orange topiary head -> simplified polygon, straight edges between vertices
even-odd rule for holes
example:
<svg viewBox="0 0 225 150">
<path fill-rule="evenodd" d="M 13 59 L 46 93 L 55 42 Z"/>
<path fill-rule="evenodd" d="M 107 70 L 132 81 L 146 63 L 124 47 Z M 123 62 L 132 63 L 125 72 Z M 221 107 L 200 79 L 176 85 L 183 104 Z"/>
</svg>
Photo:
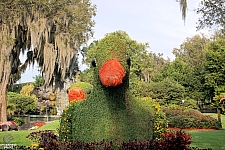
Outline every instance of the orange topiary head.
<svg viewBox="0 0 225 150">
<path fill-rule="evenodd" d="M 86 98 L 85 93 L 83 89 L 79 87 L 73 87 L 75 88 L 71 88 L 68 93 L 68 98 L 70 103 L 74 101 L 76 101 L 85 100 Z"/>
<path fill-rule="evenodd" d="M 100 79 L 102 83 L 105 87 L 110 87 L 108 86 L 114 87 L 121 84 L 123 79 L 125 75 L 125 72 L 123 67 L 117 59 L 113 59 L 108 61 L 100 68 L 99 73 Z"/>
</svg>

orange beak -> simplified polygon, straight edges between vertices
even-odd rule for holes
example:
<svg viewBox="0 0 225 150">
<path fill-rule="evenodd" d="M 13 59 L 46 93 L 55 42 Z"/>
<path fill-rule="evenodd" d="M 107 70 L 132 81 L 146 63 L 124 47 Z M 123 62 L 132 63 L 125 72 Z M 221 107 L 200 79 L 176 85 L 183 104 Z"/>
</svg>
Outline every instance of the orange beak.
<svg viewBox="0 0 225 150">
<path fill-rule="evenodd" d="M 74 101 L 76 101 L 85 100 L 86 98 L 85 94 L 83 90 L 84 89 L 82 89 L 78 87 L 75 87 L 71 89 L 70 90 L 68 94 L 68 98 L 70 103 Z"/>
<path fill-rule="evenodd" d="M 122 84 L 122 81 L 125 75 L 125 72 L 123 67 L 117 59 L 114 59 L 107 61 L 101 68 L 99 71 L 100 81 L 101 79 L 102 84 L 106 87 L 116 87 L 118 85 Z"/>
</svg>

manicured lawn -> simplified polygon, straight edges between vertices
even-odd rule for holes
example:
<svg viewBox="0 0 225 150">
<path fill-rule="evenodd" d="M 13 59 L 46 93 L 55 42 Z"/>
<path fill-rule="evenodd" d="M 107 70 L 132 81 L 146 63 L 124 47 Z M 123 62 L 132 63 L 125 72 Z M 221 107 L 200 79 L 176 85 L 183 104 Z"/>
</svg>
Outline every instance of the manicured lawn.
<svg viewBox="0 0 225 150">
<path fill-rule="evenodd" d="M 211 148 L 213 150 L 218 150 L 225 149 L 225 115 L 221 115 L 222 129 L 223 130 L 215 130 L 203 131 L 199 131 L 191 130 L 193 131 L 186 130 L 186 132 L 191 134 L 192 139 L 192 143 L 191 145 L 192 147 L 205 148 Z M 215 113 L 204 113 L 204 115 L 208 115 L 217 119 L 217 114 Z"/>
<path fill-rule="evenodd" d="M 218 119 L 218 117 L 217 113 L 204 113 L 202 114 L 210 116 L 216 119 Z M 222 128 L 225 129 L 225 115 L 221 115 Z"/>
<path fill-rule="evenodd" d="M 11 139 L 9 144 L 15 144 L 19 145 L 30 146 L 32 143 L 33 142 L 28 139 L 25 137 L 29 135 L 29 133 L 34 132 L 36 131 L 34 130 L 22 130 L 20 131 L 12 131 L 0 132 L 0 144 L 7 144 L 3 141 L 3 137 L 7 138 L 8 135 L 11 135 L 13 137 L 12 141 Z"/>
<path fill-rule="evenodd" d="M 219 130 L 203 131 L 186 131 L 186 132 L 191 134 L 192 140 L 192 142 L 191 147 L 206 148 L 211 148 L 213 150 L 220 150 L 225 149 L 225 130 L 223 129 L 224 130 Z"/>
</svg>

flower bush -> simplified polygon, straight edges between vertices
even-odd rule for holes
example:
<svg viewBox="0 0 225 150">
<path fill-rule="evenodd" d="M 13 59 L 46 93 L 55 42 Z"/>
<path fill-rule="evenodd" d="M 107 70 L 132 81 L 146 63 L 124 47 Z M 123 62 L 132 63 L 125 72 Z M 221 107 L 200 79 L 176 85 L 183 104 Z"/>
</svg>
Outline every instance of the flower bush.
<svg viewBox="0 0 225 150">
<path fill-rule="evenodd" d="M 154 125 L 153 130 L 154 130 L 153 133 L 153 138 L 159 140 L 161 137 L 163 133 L 167 131 L 168 125 L 165 114 L 162 110 L 159 103 L 153 100 L 152 98 L 148 97 L 143 97 L 145 98 L 141 98 L 147 101 L 151 102 L 151 106 L 153 107 L 155 113 L 154 116 L 153 120 L 152 120 Z"/>
<path fill-rule="evenodd" d="M 165 113 L 168 120 L 168 125 L 169 127 L 178 128 L 189 128 L 206 129 L 221 129 L 221 123 L 214 118 L 211 118 L 213 117 L 203 115 L 202 113 L 196 110 L 187 110 L 187 111 L 168 109 L 170 108 L 164 108 L 163 111 Z"/>
</svg>

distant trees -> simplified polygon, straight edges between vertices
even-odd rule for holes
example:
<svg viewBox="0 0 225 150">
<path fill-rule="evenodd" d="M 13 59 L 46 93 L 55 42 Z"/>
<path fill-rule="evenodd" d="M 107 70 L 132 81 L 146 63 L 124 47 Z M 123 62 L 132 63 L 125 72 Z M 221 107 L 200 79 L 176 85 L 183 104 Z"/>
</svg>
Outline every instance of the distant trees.
<svg viewBox="0 0 225 150">
<path fill-rule="evenodd" d="M 205 61 L 205 50 L 206 46 L 210 40 L 210 39 L 205 36 L 206 35 L 200 34 L 202 35 L 196 35 L 190 38 L 188 38 L 181 44 L 179 48 L 174 48 L 173 53 L 175 55 L 176 59 L 178 59 L 186 64 L 187 68 L 189 68 L 189 69 L 185 71 L 183 76 L 186 76 L 188 80 L 186 80 L 186 83 L 181 83 L 186 89 L 187 94 L 193 99 L 197 100 L 198 101 L 202 101 L 205 97 L 204 77 Z"/>
</svg>

